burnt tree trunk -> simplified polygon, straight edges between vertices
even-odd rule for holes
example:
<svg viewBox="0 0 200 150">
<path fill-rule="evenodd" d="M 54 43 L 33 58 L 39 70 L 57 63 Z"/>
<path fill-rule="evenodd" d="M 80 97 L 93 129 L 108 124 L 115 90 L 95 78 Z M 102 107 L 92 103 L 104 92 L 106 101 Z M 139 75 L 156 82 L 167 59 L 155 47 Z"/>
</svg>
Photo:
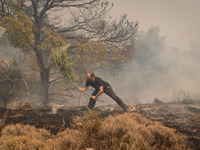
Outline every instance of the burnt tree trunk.
<svg viewBox="0 0 200 150">
<path fill-rule="evenodd" d="M 35 52 L 39 68 L 40 68 L 40 83 L 41 81 L 39 92 L 39 97 L 40 99 L 43 103 L 45 106 L 48 102 L 49 88 L 49 69 L 45 67 L 45 66 L 42 54 L 37 48 L 33 49 L 35 50 Z"/>
<path fill-rule="evenodd" d="M 40 89 L 41 87 L 39 94 L 40 97 L 44 105 L 46 105 L 48 102 L 49 88 L 49 70 L 45 69 L 46 70 L 41 70 L 40 72 L 41 82 L 41 86 Z"/>
<path fill-rule="evenodd" d="M 41 42 L 40 33 L 41 35 L 40 28 L 40 24 L 39 22 L 41 21 L 37 21 L 35 22 L 39 24 L 37 25 L 36 26 L 38 30 L 39 31 L 35 33 L 35 43 L 34 50 L 36 55 L 38 67 L 40 68 L 40 79 L 41 83 L 39 91 L 39 98 L 43 103 L 45 106 L 48 102 L 49 88 L 49 74 L 50 70 L 49 68 L 45 66 L 45 64 L 43 56 L 43 52 L 39 49 L 37 48 L 40 47 L 40 40 Z"/>
<path fill-rule="evenodd" d="M 39 97 L 40 99 L 43 103 L 45 106 L 48 102 L 49 88 L 49 74 L 50 68 L 49 70 L 46 66 L 45 68 L 44 59 L 42 55 L 42 51 L 41 53 L 37 48 L 33 49 L 35 50 L 36 58 L 37 56 L 38 65 L 40 69 L 40 75 L 41 83 L 39 91 Z"/>
<path fill-rule="evenodd" d="M 41 36 L 42 32 L 41 32 L 43 16 L 44 14 L 47 10 L 46 6 L 39 14 L 38 9 L 38 2 L 33 0 L 31 0 L 33 6 L 34 12 L 34 30 L 35 38 L 34 49 L 36 56 L 38 65 L 40 69 L 40 75 L 41 83 L 39 91 L 39 97 L 40 99 L 43 103 L 45 106 L 48 102 L 49 88 L 49 74 L 50 70 L 49 68 L 45 66 L 45 64 L 43 56 L 43 52 L 39 49 L 41 42 Z"/>
</svg>

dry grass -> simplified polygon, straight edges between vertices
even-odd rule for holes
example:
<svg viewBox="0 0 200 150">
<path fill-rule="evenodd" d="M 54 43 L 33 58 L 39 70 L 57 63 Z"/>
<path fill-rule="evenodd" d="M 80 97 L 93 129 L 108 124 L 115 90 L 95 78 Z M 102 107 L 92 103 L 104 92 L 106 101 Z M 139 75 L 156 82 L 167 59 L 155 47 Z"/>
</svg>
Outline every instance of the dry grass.
<svg viewBox="0 0 200 150">
<path fill-rule="evenodd" d="M 2 139 L 8 138 L 16 136 L 26 136 L 30 138 L 35 139 L 42 140 L 48 137 L 49 135 L 50 137 L 50 133 L 46 130 L 42 129 L 37 129 L 33 126 L 28 125 L 15 124 L 11 125 L 7 125 L 2 131 L 1 134 L 1 138 L 0 143 Z"/>
<path fill-rule="evenodd" d="M 82 117 L 78 117 L 74 118 L 75 124 L 76 129 L 65 131 L 66 132 L 63 136 L 58 139 L 62 140 L 61 145 L 65 145 L 65 149 L 69 148 L 70 146 L 74 147 L 70 149 L 78 149 L 93 148 L 97 150 L 103 150 L 107 149 L 116 150 L 118 149 L 131 150 L 135 149 L 140 150 L 153 149 L 157 150 L 168 149 L 187 149 L 185 144 L 185 140 L 179 135 L 175 134 L 174 130 L 168 128 L 163 126 L 158 123 L 155 123 L 150 121 L 138 114 L 133 114 L 127 114 L 129 113 L 112 116 L 110 116 L 104 120 L 100 119 L 97 114 L 90 111 Z M 57 138 L 58 141 L 55 143 L 59 143 Z"/>
<path fill-rule="evenodd" d="M 38 140 L 29 138 L 30 137 L 22 136 L 17 136 L 12 138 L 11 138 L 5 141 L 4 141 L 0 147 L 1 150 L 46 150 L 46 145 L 42 142 Z"/>
<path fill-rule="evenodd" d="M 52 139 L 47 142 L 49 146 L 49 149 L 54 150 L 80 150 L 85 140 L 83 135 L 82 134 L 82 133 L 77 130 L 69 129 L 67 129 L 67 130 L 58 134 Z"/>
<path fill-rule="evenodd" d="M 133 113 L 129 114 L 129 113 L 114 115 L 110 116 L 103 120 L 98 117 L 98 115 L 91 111 L 87 111 L 83 117 L 74 117 L 74 128 L 63 131 L 54 136 L 50 136 L 46 130 L 38 130 L 31 126 L 14 125 L 7 126 L 2 130 L 2 134 L 0 138 L 0 144 L 6 146 L 14 142 L 16 146 L 19 141 L 27 141 L 24 143 L 28 143 L 31 141 L 34 146 L 40 145 L 41 149 L 58 150 L 84 150 L 87 148 L 92 148 L 96 150 L 135 150 L 133 149 L 142 150 L 173 150 L 180 149 L 184 150 L 189 148 L 186 148 L 186 143 L 182 136 L 176 134 L 173 130 L 156 123 L 150 121 L 138 114 Z"/>
<path fill-rule="evenodd" d="M 120 114 L 122 115 L 111 116 L 102 122 L 101 127 L 96 135 L 92 140 L 95 144 L 90 146 L 99 149 L 124 149 L 128 150 L 137 149 L 143 150 L 141 149 L 152 149 L 150 150 L 157 149 L 177 149 L 177 147 L 181 149 L 187 149 L 185 145 L 185 141 L 180 136 L 175 134 L 173 130 L 147 120 L 148 119 L 144 118 L 137 114 Z"/>
<path fill-rule="evenodd" d="M 0 145 L 1 145 L 0 149 L 5 150 L 34 150 L 38 149 L 39 150 L 48 149 L 45 143 L 47 138 L 48 139 L 50 138 L 50 134 L 47 130 L 41 129 L 36 129 L 34 126 L 17 124 L 12 124 L 14 125 L 8 125 L 2 130 L 0 140 Z"/>
</svg>

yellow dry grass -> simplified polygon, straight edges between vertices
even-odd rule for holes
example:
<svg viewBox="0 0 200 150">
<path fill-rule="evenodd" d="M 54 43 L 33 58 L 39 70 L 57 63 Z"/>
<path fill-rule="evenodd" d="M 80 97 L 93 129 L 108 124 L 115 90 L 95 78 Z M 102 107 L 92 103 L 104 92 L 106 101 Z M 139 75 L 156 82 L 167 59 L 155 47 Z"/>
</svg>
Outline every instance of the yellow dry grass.
<svg viewBox="0 0 200 150">
<path fill-rule="evenodd" d="M 11 125 L 7 126 L 2 130 L 2 134 L 0 138 L 0 144 L 6 146 L 12 143 L 17 144 L 21 141 L 26 141 L 25 143 L 33 142 L 33 146 L 38 146 L 42 149 L 53 150 L 83 150 L 87 149 L 104 150 L 166 150 L 176 150 L 180 149 L 183 150 L 190 149 L 186 147 L 186 142 L 184 138 L 179 134 L 175 133 L 175 131 L 169 128 L 165 127 L 158 123 L 152 122 L 148 120 L 140 115 L 135 113 L 130 113 L 118 114 L 110 116 L 104 119 L 100 119 L 97 114 L 91 111 L 87 111 L 82 117 L 74 117 L 74 126 L 72 129 L 68 129 L 53 136 L 53 135 L 50 136 L 48 131 L 41 129 L 39 130 L 32 126 L 26 125 Z"/>
<path fill-rule="evenodd" d="M 16 136 L 14 137 L 9 139 L 2 143 L 2 145 L 0 145 L 0 149 L 3 150 L 46 150 L 47 146 L 42 142 L 38 140 L 29 138 L 30 137 L 22 136 Z"/>
</svg>

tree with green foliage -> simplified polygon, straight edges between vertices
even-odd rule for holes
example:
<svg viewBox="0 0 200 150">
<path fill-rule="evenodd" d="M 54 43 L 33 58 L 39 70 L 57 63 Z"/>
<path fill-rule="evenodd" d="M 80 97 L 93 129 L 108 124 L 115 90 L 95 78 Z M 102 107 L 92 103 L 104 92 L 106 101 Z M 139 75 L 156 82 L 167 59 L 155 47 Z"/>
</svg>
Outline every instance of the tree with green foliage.
<svg viewBox="0 0 200 150">
<path fill-rule="evenodd" d="M 77 74 L 78 73 L 92 67 L 103 66 L 113 64 L 118 65 L 123 62 L 130 61 L 130 57 L 133 53 L 133 48 L 128 48 L 138 26 L 138 22 L 134 23 L 128 21 L 124 15 L 119 21 L 110 21 L 105 17 L 107 13 L 112 7 L 108 1 L 96 0 L 22 0 L 18 1 L 8 0 L 9 1 L 2 0 L 0 3 L 1 7 L 0 8 L 2 12 L 0 15 L 1 20 L 1 24 L 6 30 L 6 34 L 11 44 L 17 48 L 21 48 L 23 52 L 30 55 L 35 58 L 35 69 L 40 72 L 41 83 L 40 98 L 44 104 L 48 103 L 49 97 L 50 76 L 50 72 L 53 66 L 53 65 L 49 57 L 54 50 L 64 47 L 70 44 L 70 46 L 67 50 L 67 54 L 74 63 L 73 68 Z"/>
</svg>

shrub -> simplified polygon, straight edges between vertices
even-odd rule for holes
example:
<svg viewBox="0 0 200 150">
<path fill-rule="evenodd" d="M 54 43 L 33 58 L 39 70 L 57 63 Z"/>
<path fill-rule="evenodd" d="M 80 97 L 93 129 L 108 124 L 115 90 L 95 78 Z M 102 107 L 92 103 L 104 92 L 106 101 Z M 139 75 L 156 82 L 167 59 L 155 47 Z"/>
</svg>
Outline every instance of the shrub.
<svg viewBox="0 0 200 150">
<path fill-rule="evenodd" d="M 12 138 L 11 138 L 3 142 L 1 146 L 0 147 L 1 150 L 45 150 L 47 148 L 45 144 L 43 142 L 33 139 L 30 138 L 25 136 L 17 136 Z"/>
<path fill-rule="evenodd" d="M 73 117 L 74 127 L 61 132 L 54 136 L 49 135 L 48 131 L 44 130 L 38 130 L 31 126 L 27 125 L 22 126 L 18 124 L 14 125 L 9 125 L 5 127 L 2 131 L 2 135 L 0 139 L 0 149 L 8 149 L 14 146 L 24 149 L 29 149 L 33 148 L 43 149 L 48 148 L 52 150 L 79 150 L 88 148 L 92 148 L 96 150 L 103 150 L 107 149 L 112 150 L 131 150 L 135 149 L 140 150 L 147 150 L 145 149 L 158 150 L 156 149 L 162 150 L 177 149 L 188 150 L 184 137 L 179 134 L 175 133 L 172 129 L 162 126 L 161 124 L 150 121 L 138 114 L 134 113 L 128 114 L 130 113 L 111 115 L 103 120 L 99 118 L 97 114 L 92 111 L 89 111 L 84 113 L 82 117 Z M 30 142 L 32 144 L 29 146 Z"/>
<path fill-rule="evenodd" d="M 84 112 L 83 116 L 77 116 L 73 117 L 73 125 L 72 123 L 73 129 L 67 129 L 67 130 L 56 135 L 56 136 L 53 141 L 50 142 L 51 148 L 57 150 L 61 150 L 65 149 L 74 150 L 84 149 L 92 146 L 95 145 L 94 141 L 96 134 L 98 134 L 102 121 L 98 116 L 98 115 L 91 110 Z"/>
<path fill-rule="evenodd" d="M 154 136 L 154 142 L 152 146 L 153 147 L 157 148 L 158 149 L 186 149 L 186 146 L 184 142 L 184 138 L 174 132 L 174 130 L 163 126 L 149 126 L 149 130 L 151 131 L 152 135 L 153 138 Z"/>
<path fill-rule="evenodd" d="M 41 140 L 46 139 L 50 137 L 50 133 L 46 130 L 42 129 L 37 129 L 33 126 L 27 125 L 16 124 L 12 124 L 14 125 L 8 125 L 2 130 L 1 134 L 0 143 L 4 142 L 6 140 L 16 136 L 25 136 L 29 138 L 34 139 Z"/>
<path fill-rule="evenodd" d="M 140 150 L 147 149 L 155 150 L 160 149 L 160 150 L 167 149 L 187 149 L 185 144 L 185 140 L 179 135 L 174 132 L 174 130 L 165 127 L 158 123 L 152 122 L 148 120 L 140 115 L 135 113 L 129 114 L 125 113 L 125 114 L 114 115 L 110 116 L 104 120 L 101 120 L 98 115 L 91 111 L 85 113 L 83 117 L 78 117 L 74 118 L 75 125 L 75 129 L 69 129 L 64 132 L 59 134 L 55 141 L 54 145 L 58 150 L 65 149 L 78 149 L 93 148 L 97 150 L 102 150 L 106 149 L 113 150 L 121 149 L 128 150 L 136 149 Z"/>
<path fill-rule="evenodd" d="M 89 112 L 84 112 L 84 115 L 81 117 L 77 117 L 77 116 L 73 118 L 73 123 L 74 121 L 75 125 L 74 127 L 76 128 L 82 133 L 86 136 L 91 136 L 89 135 L 94 134 L 98 132 L 101 125 L 102 120 L 99 118 L 98 114 L 97 114 L 91 110 L 87 111 Z"/>
<path fill-rule="evenodd" d="M 50 140 L 47 142 L 51 150 L 80 150 L 85 140 L 83 135 L 78 130 L 68 129 L 67 130 L 59 133 L 55 136 L 53 140 Z"/>
<path fill-rule="evenodd" d="M 99 149 L 125 149 L 129 150 L 136 149 L 140 150 L 143 149 L 152 149 L 150 150 L 157 149 L 177 149 L 178 146 L 181 149 L 187 149 L 185 143 L 184 139 L 177 135 L 173 130 L 150 121 L 140 115 L 132 113 L 133 114 L 123 114 L 114 116 L 110 116 L 105 120 L 103 121 L 100 129 L 94 140 L 96 140 L 96 145 L 93 145 L 94 148 Z"/>
</svg>

